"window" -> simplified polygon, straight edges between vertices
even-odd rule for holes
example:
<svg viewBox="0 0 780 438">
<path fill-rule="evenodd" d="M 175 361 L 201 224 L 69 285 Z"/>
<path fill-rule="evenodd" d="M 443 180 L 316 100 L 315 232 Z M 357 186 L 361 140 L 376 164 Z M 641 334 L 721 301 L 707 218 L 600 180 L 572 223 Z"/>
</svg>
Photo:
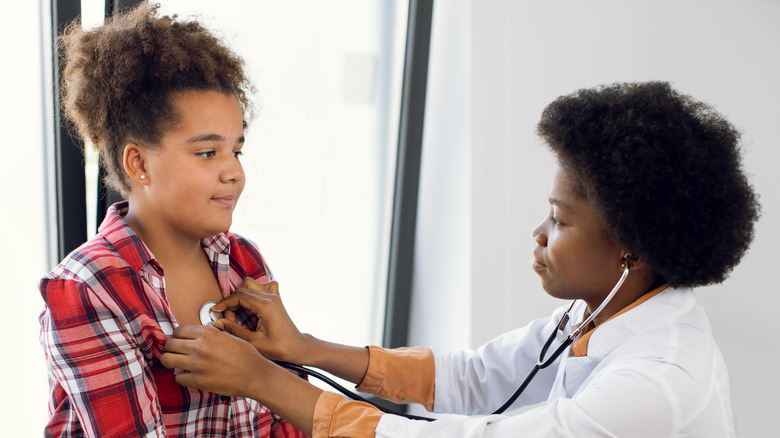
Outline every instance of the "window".
<svg viewBox="0 0 780 438">
<path fill-rule="evenodd" d="M 248 180 L 230 230 L 257 242 L 280 285 L 287 309 L 302 331 L 311 331 L 324 338 L 359 345 L 382 343 L 388 247 L 408 3 L 404 1 L 367 2 L 359 0 L 324 2 L 313 0 L 286 2 L 228 0 L 216 3 L 204 0 L 161 0 L 161 13 L 197 18 L 243 57 L 255 88 L 256 118 L 250 122 L 243 161 Z M 96 217 L 97 157 L 87 154 L 88 220 Z M 99 25 L 102 20 L 103 0 L 81 0 L 85 26 Z M 95 232 L 96 222 L 89 223 L 90 236 Z"/>
<path fill-rule="evenodd" d="M 406 34 L 406 1 L 365 2 L 360 0 L 324 2 L 314 0 L 286 2 L 169 0 L 162 2 L 162 12 L 196 17 L 223 38 L 244 58 L 256 89 L 257 118 L 250 124 L 243 160 L 248 181 L 234 218 L 233 231 L 257 242 L 281 287 L 286 307 L 302 331 L 312 331 L 325 338 L 358 345 L 381 342 L 386 276 L 387 248 L 404 43 Z"/>
</svg>

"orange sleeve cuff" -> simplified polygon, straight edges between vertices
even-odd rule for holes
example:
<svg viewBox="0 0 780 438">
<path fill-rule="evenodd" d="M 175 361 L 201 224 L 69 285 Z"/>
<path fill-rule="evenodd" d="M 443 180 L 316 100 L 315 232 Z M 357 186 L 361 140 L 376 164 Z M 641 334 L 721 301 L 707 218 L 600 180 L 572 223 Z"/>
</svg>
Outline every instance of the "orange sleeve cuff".
<svg viewBox="0 0 780 438">
<path fill-rule="evenodd" d="M 323 391 L 319 397 L 315 405 L 313 421 L 312 438 L 347 437 L 364 438 L 375 438 L 375 431 L 383 412 L 372 406 L 362 402 L 352 401 L 334 392 Z"/>
<path fill-rule="evenodd" d="M 358 391 L 370 393 L 397 403 L 403 403 L 416 402 L 422 404 L 428 411 L 432 411 L 434 403 L 435 369 L 433 353 L 429 348 L 421 347 L 390 349 L 385 349 L 374 346 L 369 346 L 369 366 L 366 375 L 358 388 Z"/>
</svg>

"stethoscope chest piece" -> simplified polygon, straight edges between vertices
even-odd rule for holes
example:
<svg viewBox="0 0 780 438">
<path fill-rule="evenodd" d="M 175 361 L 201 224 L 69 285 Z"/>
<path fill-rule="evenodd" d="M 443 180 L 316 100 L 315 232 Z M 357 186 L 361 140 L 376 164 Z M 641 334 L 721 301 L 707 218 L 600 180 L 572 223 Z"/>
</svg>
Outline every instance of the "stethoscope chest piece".
<svg viewBox="0 0 780 438">
<path fill-rule="evenodd" d="M 223 312 L 214 312 L 210 309 L 216 305 L 216 302 L 212 301 L 208 301 L 203 304 L 200 309 L 199 314 L 199 318 L 202 325 L 213 325 L 213 321 L 214 322 L 223 317 Z"/>
</svg>

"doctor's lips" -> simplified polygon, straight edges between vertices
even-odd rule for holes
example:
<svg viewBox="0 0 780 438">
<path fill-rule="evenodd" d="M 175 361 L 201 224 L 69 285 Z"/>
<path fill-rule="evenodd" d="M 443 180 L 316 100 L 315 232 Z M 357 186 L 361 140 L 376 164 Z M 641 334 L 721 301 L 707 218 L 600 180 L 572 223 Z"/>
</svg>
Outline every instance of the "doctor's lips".
<svg viewBox="0 0 780 438">
<path fill-rule="evenodd" d="M 546 264 L 542 263 L 535 255 L 532 262 L 532 268 L 537 271 L 542 270 L 547 268 Z"/>
<path fill-rule="evenodd" d="M 227 207 L 233 207 L 237 198 L 237 196 L 233 195 L 229 195 L 227 196 L 217 197 L 213 197 L 212 200 L 223 205 Z"/>
</svg>

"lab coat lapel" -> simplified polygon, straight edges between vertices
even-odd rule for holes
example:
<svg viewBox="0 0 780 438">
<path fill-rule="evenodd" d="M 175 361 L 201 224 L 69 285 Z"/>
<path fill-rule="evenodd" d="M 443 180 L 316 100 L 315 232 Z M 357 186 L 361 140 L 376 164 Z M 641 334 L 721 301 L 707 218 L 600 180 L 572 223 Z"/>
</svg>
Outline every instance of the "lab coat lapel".
<svg viewBox="0 0 780 438">
<path fill-rule="evenodd" d="M 548 402 L 560 397 L 571 398 L 594 377 L 600 365 L 605 365 L 605 358 L 616 349 L 634 337 L 643 333 L 668 324 L 690 310 L 696 303 L 695 294 L 690 290 L 678 290 L 668 289 L 651 298 L 653 306 L 641 305 L 600 325 L 594 330 L 588 343 L 588 355 L 583 357 L 575 357 L 569 348 L 562 357 Z M 581 321 L 585 307 L 579 307 L 572 312 L 574 321 Z M 571 332 L 573 326 L 568 326 L 567 334 Z"/>
</svg>

